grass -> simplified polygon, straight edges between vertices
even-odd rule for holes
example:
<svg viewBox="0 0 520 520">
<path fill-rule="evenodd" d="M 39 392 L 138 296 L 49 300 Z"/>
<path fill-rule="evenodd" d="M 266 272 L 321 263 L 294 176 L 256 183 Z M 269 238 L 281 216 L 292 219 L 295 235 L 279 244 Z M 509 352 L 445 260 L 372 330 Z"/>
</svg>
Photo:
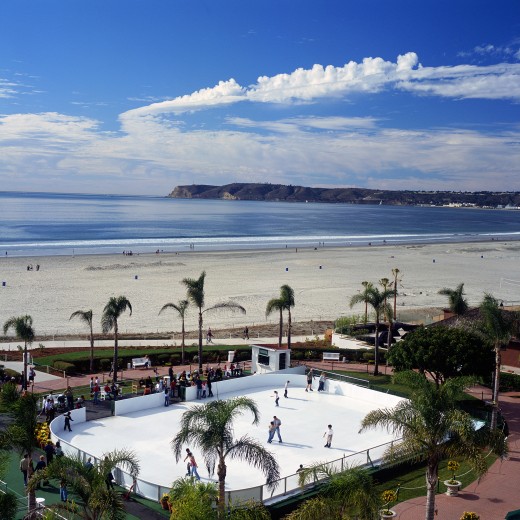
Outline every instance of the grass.
<svg viewBox="0 0 520 520">
<path fill-rule="evenodd" d="M 81 351 L 67 352 L 60 354 L 36 357 L 35 361 L 37 365 L 47 365 L 52 366 L 55 361 L 63 361 L 67 362 L 82 361 L 90 360 L 90 349 L 86 348 Z M 180 353 L 181 346 L 176 347 L 158 348 L 119 347 L 119 357 L 141 357 L 144 355 L 154 355 Z M 205 346 L 205 353 L 212 351 L 219 351 L 238 350 L 246 350 L 250 347 L 244 347 L 244 345 L 212 345 L 209 349 Z M 94 359 L 112 359 L 114 350 L 111 346 L 110 348 L 95 348 L 94 355 Z M 185 346 L 185 352 L 190 353 L 198 353 L 198 346 Z"/>
<path fill-rule="evenodd" d="M 399 487 L 398 502 L 403 502 L 413 498 L 426 496 L 426 484 L 425 477 L 426 467 L 424 463 L 420 463 L 411 467 L 407 465 L 393 467 L 381 473 L 381 482 L 376 482 L 376 488 L 379 494 L 388 489 L 396 491 Z M 462 487 L 466 486 L 478 479 L 478 475 L 471 467 L 468 463 L 461 459 L 456 459 L 460 464 L 456 479 L 462 482 Z M 439 474 L 438 493 L 445 493 L 447 489 L 443 482 L 451 478 L 452 474 L 447 468 L 448 460 L 441 461 L 439 469 Z M 491 453 L 486 459 L 488 469 L 496 460 L 497 456 Z M 388 477 L 383 477 L 386 475 L 392 475 Z"/>
<path fill-rule="evenodd" d="M 375 376 L 373 374 L 356 371 L 337 371 L 337 373 L 347 376 L 369 381 L 370 388 L 377 391 L 386 392 L 403 397 L 408 397 L 411 393 L 410 387 L 400 384 L 396 384 L 392 382 L 392 376 L 390 375 L 382 374 Z"/>
</svg>

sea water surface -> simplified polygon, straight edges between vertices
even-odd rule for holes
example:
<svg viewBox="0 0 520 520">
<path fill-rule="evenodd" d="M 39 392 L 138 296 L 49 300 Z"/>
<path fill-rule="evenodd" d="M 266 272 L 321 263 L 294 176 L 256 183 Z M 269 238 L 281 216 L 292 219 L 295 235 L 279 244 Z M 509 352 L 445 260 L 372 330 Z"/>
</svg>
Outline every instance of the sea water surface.
<svg viewBox="0 0 520 520">
<path fill-rule="evenodd" d="M 181 199 L 143 196 L 117 196 L 40 193 L 0 192 L 0 255 L 31 256 L 119 253 L 124 251 L 136 253 L 195 251 L 297 247 L 335 246 L 447 242 L 520 239 L 520 211 L 427 207 L 307 203 Z"/>
</svg>

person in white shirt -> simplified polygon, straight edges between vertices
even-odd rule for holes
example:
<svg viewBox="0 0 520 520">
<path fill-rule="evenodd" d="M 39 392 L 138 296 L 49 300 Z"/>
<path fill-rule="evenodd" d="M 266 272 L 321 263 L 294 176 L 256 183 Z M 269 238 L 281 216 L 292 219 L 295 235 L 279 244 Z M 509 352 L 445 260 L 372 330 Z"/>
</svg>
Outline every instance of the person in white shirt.
<svg viewBox="0 0 520 520">
<path fill-rule="evenodd" d="M 334 431 L 333 433 L 332 425 L 329 424 L 327 428 L 328 428 L 325 432 L 323 436 L 324 437 L 326 437 L 326 443 L 324 447 L 329 447 L 330 449 Z"/>
</svg>

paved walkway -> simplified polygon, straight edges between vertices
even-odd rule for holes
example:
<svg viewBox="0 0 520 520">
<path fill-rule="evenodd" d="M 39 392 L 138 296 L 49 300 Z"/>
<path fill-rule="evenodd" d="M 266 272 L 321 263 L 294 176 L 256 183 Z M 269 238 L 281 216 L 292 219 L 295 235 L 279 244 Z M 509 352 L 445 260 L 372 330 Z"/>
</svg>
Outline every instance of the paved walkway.
<svg viewBox="0 0 520 520">
<path fill-rule="evenodd" d="M 472 483 L 463 488 L 456 497 L 451 497 L 441 494 L 437 495 L 436 502 L 437 517 L 441 520 L 459 520 L 464 511 L 472 511 L 477 513 L 482 520 L 502 520 L 508 512 L 520 508 L 520 497 L 518 493 L 520 488 L 520 415 L 519 410 L 520 392 L 513 392 L 500 395 L 500 404 L 502 412 L 508 423 L 510 432 L 509 440 L 509 455 L 505 461 L 497 460 L 480 480 Z M 391 507 L 398 513 L 398 520 L 418 520 L 425 517 L 425 511 L 426 497 L 419 497 Z M 483 391 L 485 397 L 490 397 L 490 390 L 486 388 L 476 387 L 472 392 L 481 399 Z"/>
</svg>

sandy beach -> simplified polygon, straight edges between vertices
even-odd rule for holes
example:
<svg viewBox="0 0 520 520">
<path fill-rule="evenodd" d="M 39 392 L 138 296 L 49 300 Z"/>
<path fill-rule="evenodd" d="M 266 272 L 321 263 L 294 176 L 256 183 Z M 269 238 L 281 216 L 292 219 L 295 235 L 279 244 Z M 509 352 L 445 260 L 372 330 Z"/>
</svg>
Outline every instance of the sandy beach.
<svg viewBox="0 0 520 520">
<path fill-rule="evenodd" d="M 446 298 L 437 294 L 439 289 L 464 283 L 469 305 L 478 305 L 486 291 L 508 304 L 520 302 L 520 242 L 489 241 L 476 243 L 394 246 L 295 249 L 231 252 L 190 252 L 179 254 L 161 254 L 90 256 L 67 256 L 19 258 L 3 257 L 0 261 L 0 321 L 23 314 L 31 314 L 37 335 L 52 335 L 85 334 L 85 326 L 78 320 L 69 321 L 70 314 L 78 309 L 94 311 L 95 332 L 100 332 L 100 319 L 104 305 L 111 296 L 125 295 L 132 303 L 133 315 L 124 314 L 120 321 L 120 331 L 140 333 L 180 331 L 181 321 L 172 311 L 157 315 L 163 304 L 185 299 L 186 291 L 180 280 L 186 277 L 197 278 L 204 269 L 207 273 L 205 287 L 206 308 L 223 301 L 234 300 L 246 308 L 247 315 L 213 312 L 204 313 L 204 326 L 213 328 L 249 326 L 277 322 L 278 316 L 264 317 L 267 300 L 278 296 L 280 285 L 288 284 L 294 289 L 296 304 L 293 313 L 295 321 L 334 319 L 340 316 L 363 313 L 362 305 L 350 310 L 348 303 L 352 295 L 359 291 L 364 280 L 376 283 L 383 277 L 392 278 L 392 268 L 399 268 L 401 281 L 398 286 L 398 318 L 407 319 L 409 312 L 421 308 L 439 308 L 446 305 Z M 197 325 L 197 311 L 192 307 L 188 312 L 186 327 L 194 330 Z M 28 264 L 33 264 L 34 270 L 27 271 Z"/>
</svg>

